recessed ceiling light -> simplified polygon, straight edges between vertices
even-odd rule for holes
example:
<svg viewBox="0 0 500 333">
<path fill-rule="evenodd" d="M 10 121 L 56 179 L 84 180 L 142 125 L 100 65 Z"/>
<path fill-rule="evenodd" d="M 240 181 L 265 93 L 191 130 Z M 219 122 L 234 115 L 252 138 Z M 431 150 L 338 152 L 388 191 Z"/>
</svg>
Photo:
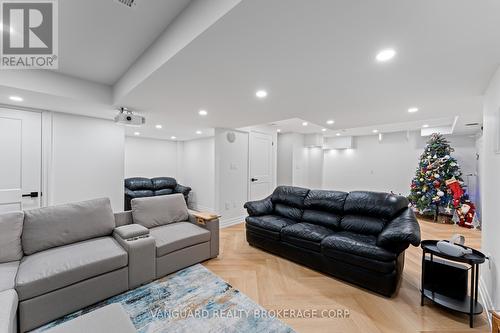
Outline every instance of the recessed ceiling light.
<svg viewBox="0 0 500 333">
<path fill-rule="evenodd" d="M 380 62 L 385 62 L 391 60 L 396 55 L 396 51 L 393 49 L 383 49 L 385 50 L 381 50 L 376 56 L 376 60 Z"/>
<path fill-rule="evenodd" d="M 335 121 L 333 120 L 327 120 L 326 124 L 327 123 L 329 125 L 331 125 L 335 123 Z"/>
<path fill-rule="evenodd" d="M 377 129 L 372 130 L 373 133 L 377 133 L 380 131 Z"/>
<path fill-rule="evenodd" d="M 280 133 L 281 131 L 281 129 L 277 129 L 277 132 Z"/>
<path fill-rule="evenodd" d="M 199 113 L 199 115 L 204 116 L 205 116 L 209 113 L 205 110 L 200 110 Z"/>
<path fill-rule="evenodd" d="M 9 99 L 13 101 L 20 102 L 24 101 L 22 100 L 24 99 L 18 96 L 10 96 Z"/>
<path fill-rule="evenodd" d="M 176 136 L 171 136 L 171 139 L 174 140 L 176 139 Z"/>
<path fill-rule="evenodd" d="M 140 134 L 140 132 L 135 132 L 133 133 L 135 136 L 139 136 Z"/>
<path fill-rule="evenodd" d="M 263 98 L 267 97 L 268 94 L 267 91 L 263 90 L 258 90 L 256 93 L 256 97 L 261 98 Z"/>
<path fill-rule="evenodd" d="M 199 130 L 195 132 L 197 133 L 195 134 L 201 135 L 202 133 L 203 132 Z"/>
<path fill-rule="evenodd" d="M 322 131 L 325 132 L 328 130 L 325 128 L 323 128 Z"/>
<path fill-rule="evenodd" d="M 430 126 L 427 124 L 422 125 L 423 128 L 427 128 Z"/>
<path fill-rule="evenodd" d="M 420 110 L 416 107 L 411 107 L 413 108 L 409 108 L 408 111 L 410 113 L 414 113 L 419 111 Z"/>
<path fill-rule="evenodd" d="M 304 122 L 303 121 L 302 126 L 308 126 L 308 122 Z"/>
<path fill-rule="evenodd" d="M 340 136 L 341 134 L 340 133 L 336 133 L 336 136 Z"/>
<path fill-rule="evenodd" d="M 162 129 L 162 125 L 161 124 L 157 124 L 156 126 L 155 124 L 155 128 L 160 129 Z"/>
</svg>

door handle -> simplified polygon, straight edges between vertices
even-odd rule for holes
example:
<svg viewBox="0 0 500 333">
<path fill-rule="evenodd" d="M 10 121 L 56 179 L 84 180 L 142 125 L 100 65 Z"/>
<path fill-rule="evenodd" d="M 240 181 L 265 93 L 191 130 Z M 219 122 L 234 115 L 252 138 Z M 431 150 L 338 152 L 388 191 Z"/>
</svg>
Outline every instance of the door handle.
<svg viewBox="0 0 500 333">
<path fill-rule="evenodd" d="M 252 183 L 253 182 L 258 181 L 258 179 L 256 178 L 251 178 Z"/>
</svg>

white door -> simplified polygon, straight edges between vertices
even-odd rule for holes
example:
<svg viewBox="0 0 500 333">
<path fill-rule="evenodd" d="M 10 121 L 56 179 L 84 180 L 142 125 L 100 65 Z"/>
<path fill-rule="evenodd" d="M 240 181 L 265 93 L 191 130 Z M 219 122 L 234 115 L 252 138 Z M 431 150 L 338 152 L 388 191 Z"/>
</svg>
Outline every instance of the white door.
<svg viewBox="0 0 500 333">
<path fill-rule="evenodd" d="M 41 169 L 41 114 L 36 112 L 22 111 L 0 108 L 0 212 L 40 207 Z"/>
<path fill-rule="evenodd" d="M 264 198 L 273 192 L 273 172 L 272 161 L 273 143 L 272 136 L 269 134 L 254 132 L 250 132 L 249 151 L 249 200 L 259 200 Z"/>
</svg>

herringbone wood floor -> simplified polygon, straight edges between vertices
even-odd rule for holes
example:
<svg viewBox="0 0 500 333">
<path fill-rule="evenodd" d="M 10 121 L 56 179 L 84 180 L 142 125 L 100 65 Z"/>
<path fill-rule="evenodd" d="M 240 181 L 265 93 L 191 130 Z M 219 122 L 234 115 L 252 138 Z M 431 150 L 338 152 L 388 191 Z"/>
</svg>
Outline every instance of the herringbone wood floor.
<svg viewBox="0 0 500 333">
<path fill-rule="evenodd" d="M 402 284 L 397 295 L 390 299 L 375 294 L 250 246 L 246 243 L 244 223 L 221 230 L 221 252 L 218 258 L 205 262 L 205 266 L 268 310 L 289 309 L 305 310 L 310 309 L 349 309 L 350 317 L 346 319 L 324 318 L 283 318 L 282 320 L 299 332 L 398 332 L 427 332 L 431 333 L 487 332 L 488 328 L 485 316 L 476 316 L 474 329 L 469 329 L 467 316 L 448 312 L 427 302 L 424 307 L 420 307 L 420 295 L 421 249 L 412 247 L 407 250 Z M 467 230 L 456 226 L 420 221 L 423 239 L 446 239 L 456 232 L 466 235 L 467 245 L 480 248 L 480 232 Z"/>
</svg>

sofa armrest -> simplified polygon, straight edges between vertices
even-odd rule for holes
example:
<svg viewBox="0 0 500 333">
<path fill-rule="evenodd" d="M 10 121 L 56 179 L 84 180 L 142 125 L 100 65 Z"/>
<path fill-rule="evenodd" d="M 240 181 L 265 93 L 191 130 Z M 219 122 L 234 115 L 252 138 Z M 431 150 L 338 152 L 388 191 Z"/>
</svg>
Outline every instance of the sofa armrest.
<svg viewBox="0 0 500 333">
<path fill-rule="evenodd" d="M 13 289 L 10 289 L 0 292 L 0 332 L 4 333 L 17 333 L 17 321 L 18 297 L 17 292 Z"/>
<path fill-rule="evenodd" d="M 129 225 L 125 225 L 115 228 L 113 234 L 116 239 L 116 236 L 126 240 L 142 237 L 140 236 L 148 236 L 149 234 L 149 229 L 141 225 L 137 224 L 127 224 Z"/>
<path fill-rule="evenodd" d="M 382 231 L 378 236 L 377 241 L 377 245 L 397 252 L 403 252 L 409 245 L 418 246 L 421 240 L 420 227 L 414 213 L 410 208 L 406 208 L 399 216 L 388 222 Z"/>
<path fill-rule="evenodd" d="M 247 202 L 244 204 L 244 208 L 248 210 L 247 211 L 250 216 L 258 216 L 272 214 L 272 213 L 274 209 L 273 204 L 271 200 L 271 196 L 269 196 L 261 200 Z"/>
<path fill-rule="evenodd" d="M 192 210 L 188 210 L 189 221 L 209 231 L 211 235 L 210 244 L 210 257 L 213 258 L 217 257 L 219 253 L 219 231 L 220 227 L 219 220 L 219 216 L 215 214 L 203 213 L 197 212 Z"/>
<path fill-rule="evenodd" d="M 188 196 L 189 192 L 191 191 L 191 187 L 185 186 L 178 184 L 177 184 L 174 190 L 175 193 L 180 193 L 184 195 L 185 197 Z"/>
<path fill-rule="evenodd" d="M 149 229 L 137 224 L 131 224 L 114 229 L 113 236 L 118 243 L 125 249 L 128 255 L 129 290 L 150 282 L 155 278 L 156 270 L 156 244 L 154 238 L 149 236 Z"/>
</svg>

